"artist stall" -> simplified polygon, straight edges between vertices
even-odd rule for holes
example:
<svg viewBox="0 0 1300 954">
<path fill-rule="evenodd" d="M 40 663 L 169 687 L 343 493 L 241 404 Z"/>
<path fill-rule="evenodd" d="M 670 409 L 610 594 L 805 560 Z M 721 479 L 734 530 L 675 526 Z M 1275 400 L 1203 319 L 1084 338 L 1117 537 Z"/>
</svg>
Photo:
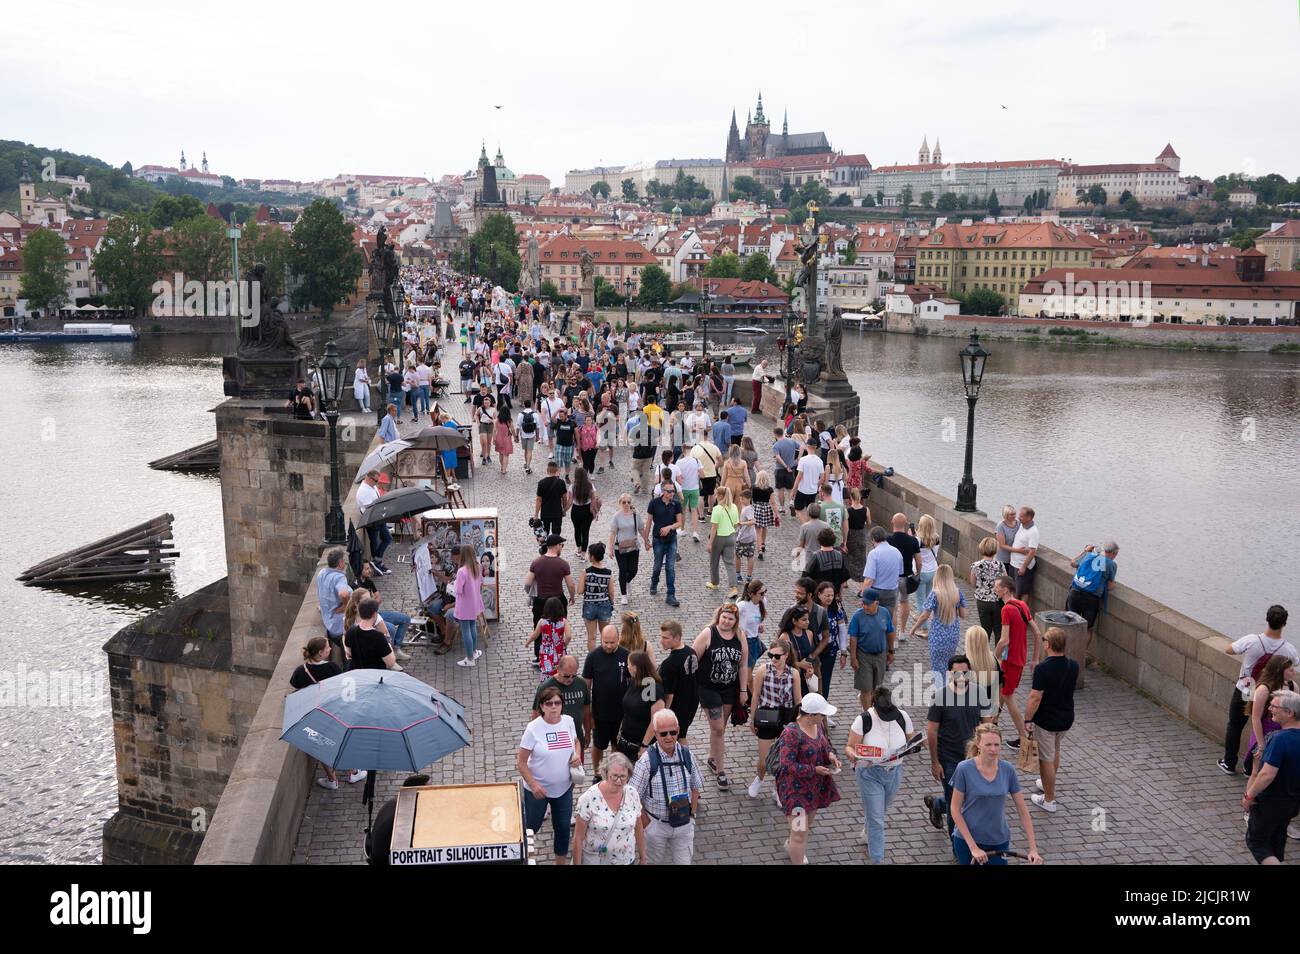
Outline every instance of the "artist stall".
<svg viewBox="0 0 1300 954">
<path fill-rule="evenodd" d="M 497 508 L 427 510 L 419 517 L 421 537 L 431 542 L 435 556 L 445 566 L 451 566 L 453 553 L 463 544 L 473 545 L 478 556 L 485 618 L 490 622 L 499 620 L 500 609 L 498 544 L 499 512 Z"/>
<path fill-rule="evenodd" d="M 390 851 L 390 863 L 395 866 L 462 864 L 533 864 L 532 836 L 525 830 L 522 793 L 518 782 L 503 783 L 405 787 L 398 790 Z"/>
</svg>

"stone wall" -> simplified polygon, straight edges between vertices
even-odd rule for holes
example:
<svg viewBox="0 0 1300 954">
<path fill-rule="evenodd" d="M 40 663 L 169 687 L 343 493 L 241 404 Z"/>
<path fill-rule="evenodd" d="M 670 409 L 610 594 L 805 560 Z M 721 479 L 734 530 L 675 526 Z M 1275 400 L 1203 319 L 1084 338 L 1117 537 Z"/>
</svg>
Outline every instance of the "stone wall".
<svg viewBox="0 0 1300 954">
<path fill-rule="evenodd" d="M 324 530 L 323 520 L 330 499 L 327 425 L 321 421 L 295 421 L 281 408 L 233 398 L 217 408 L 226 553 L 230 589 L 233 666 L 269 675 L 273 670 L 321 552 Z M 359 415 L 341 420 L 338 428 L 341 494 L 345 496 L 376 429 L 372 416 Z"/>
</svg>

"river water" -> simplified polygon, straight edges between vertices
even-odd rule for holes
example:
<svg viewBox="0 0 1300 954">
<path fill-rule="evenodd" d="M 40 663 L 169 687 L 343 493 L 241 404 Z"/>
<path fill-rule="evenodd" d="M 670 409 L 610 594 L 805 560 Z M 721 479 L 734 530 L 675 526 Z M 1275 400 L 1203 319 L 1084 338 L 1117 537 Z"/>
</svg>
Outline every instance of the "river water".
<svg viewBox="0 0 1300 954">
<path fill-rule="evenodd" d="M 10 398 L 1 405 L 0 520 L 11 542 L 0 554 L 0 607 L 11 624 L 0 634 L 0 861 L 97 862 L 101 828 L 116 807 L 114 754 L 103 643 L 126 623 L 225 574 L 219 486 L 216 479 L 150 471 L 146 462 L 214 437 L 211 409 L 221 401 L 220 357 L 230 338 L 186 335 L 145 338 L 136 343 L 25 346 L 0 349 L 0 377 Z M 1121 580 L 1230 635 L 1259 630 L 1267 604 L 1300 604 L 1287 562 L 1299 536 L 1300 364 L 1295 358 L 993 342 L 977 416 L 975 470 L 981 508 L 995 515 L 1004 502 L 1036 507 L 1044 545 L 1072 555 L 1085 544 L 1113 537 L 1121 544 Z M 863 443 L 878 461 L 952 498 L 962 474 L 966 418 L 958 365 L 959 340 L 848 332 L 844 344 L 844 363 L 863 400 Z M 13 578 L 28 565 L 165 512 L 174 514 L 178 558 L 171 585 L 82 591 L 20 586 Z M 51 672 L 71 676 L 77 689 L 52 705 L 40 692 Z"/>
</svg>

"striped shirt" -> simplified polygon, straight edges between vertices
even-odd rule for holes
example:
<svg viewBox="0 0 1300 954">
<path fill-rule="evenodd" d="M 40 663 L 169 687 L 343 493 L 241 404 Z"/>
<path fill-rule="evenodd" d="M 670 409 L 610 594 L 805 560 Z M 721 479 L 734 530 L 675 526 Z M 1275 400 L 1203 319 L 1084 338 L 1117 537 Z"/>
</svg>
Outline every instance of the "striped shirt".
<svg viewBox="0 0 1300 954">
<path fill-rule="evenodd" d="M 667 756 L 656 743 L 663 766 L 662 771 L 653 770 L 651 764 L 651 750 L 647 750 L 638 760 L 631 775 L 630 784 L 637 791 L 648 814 L 656 819 L 665 820 L 668 814 L 668 801 L 672 796 L 703 791 L 703 780 L 698 767 L 698 761 L 692 753 L 690 769 L 685 768 L 681 753 L 686 747 L 679 742 L 672 756 Z M 668 789 L 666 794 L 663 788 L 666 780 Z"/>
</svg>

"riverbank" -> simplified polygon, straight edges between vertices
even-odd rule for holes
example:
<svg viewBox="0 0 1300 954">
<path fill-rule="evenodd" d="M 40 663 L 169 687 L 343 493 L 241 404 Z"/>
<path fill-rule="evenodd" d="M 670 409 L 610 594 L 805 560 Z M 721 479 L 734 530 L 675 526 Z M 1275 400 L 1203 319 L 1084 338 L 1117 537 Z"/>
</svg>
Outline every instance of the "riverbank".
<svg viewBox="0 0 1300 954">
<path fill-rule="evenodd" d="M 1122 322 L 1045 319 L 981 316 L 960 316 L 934 320 L 898 320 L 892 317 L 886 321 L 885 332 L 931 337 L 967 338 L 974 331 L 978 331 L 982 340 L 1016 341 L 1034 344 L 1061 344 L 1113 348 L 1138 348 L 1183 351 L 1285 353 L 1300 353 L 1300 326 L 1217 326 L 1158 324 L 1139 326 Z"/>
</svg>

